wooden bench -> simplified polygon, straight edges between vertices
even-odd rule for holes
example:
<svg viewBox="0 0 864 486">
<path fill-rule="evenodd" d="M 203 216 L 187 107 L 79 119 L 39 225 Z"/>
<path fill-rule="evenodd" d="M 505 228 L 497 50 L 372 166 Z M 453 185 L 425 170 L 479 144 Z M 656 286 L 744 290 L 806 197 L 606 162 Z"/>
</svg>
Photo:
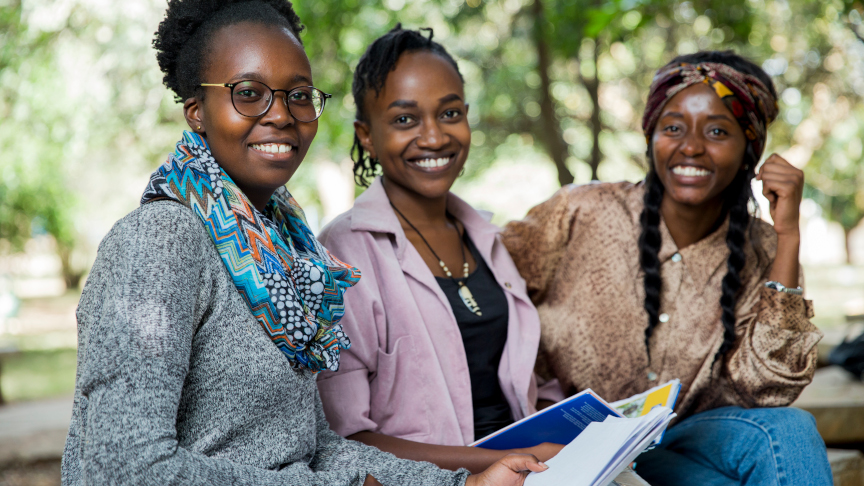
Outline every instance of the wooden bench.
<svg viewBox="0 0 864 486">
<path fill-rule="evenodd" d="M 817 428 L 824 441 L 830 446 L 842 447 L 846 444 L 853 447 L 864 443 L 864 384 L 843 369 L 836 366 L 827 366 L 816 370 L 813 381 L 802 393 L 793 405 L 811 413 L 816 420 Z M 864 455 L 858 450 L 835 449 L 831 448 L 828 454 L 836 486 L 864 486 Z"/>
<path fill-rule="evenodd" d="M 829 462 L 831 466 L 835 486 L 864 486 L 864 454 L 857 450 L 851 450 L 829 449 L 828 454 Z"/>
<path fill-rule="evenodd" d="M 843 369 L 836 366 L 829 366 L 816 370 L 812 383 L 805 388 L 793 406 L 807 410 L 815 417 L 819 433 L 827 444 L 864 443 L 864 384 Z"/>
</svg>

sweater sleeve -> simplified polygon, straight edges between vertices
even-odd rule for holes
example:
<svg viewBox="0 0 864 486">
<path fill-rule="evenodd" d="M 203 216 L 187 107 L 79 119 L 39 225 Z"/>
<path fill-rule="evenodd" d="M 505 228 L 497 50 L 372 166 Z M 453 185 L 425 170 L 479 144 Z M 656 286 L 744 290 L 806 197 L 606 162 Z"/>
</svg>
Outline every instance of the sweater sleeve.
<svg viewBox="0 0 864 486">
<path fill-rule="evenodd" d="M 151 203 L 162 208 L 146 208 L 118 224 L 102 245 L 78 311 L 79 323 L 87 328 L 80 338 L 79 351 L 81 358 L 77 400 L 79 408 L 77 423 L 79 437 L 67 439 L 67 452 L 78 460 L 67 469 L 72 472 L 64 477 L 64 483 L 155 485 L 349 485 L 358 485 L 357 476 L 334 471 L 317 472 L 305 463 L 294 463 L 278 471 L 238 463 L 185 449 L 178 441 L 176 426 L 178 407 L 190 361 L 193 337 L 209 306 L 213 278 L 203 260 L 209 240 L 201 237 L 202 226 L 191 211 L 172 203 Z"/>
<path fill-rule="evenodd" d="M 789 405 L 797 398 L 803 388 L 811 382 L 816 367 L 817 353 L 816 345 L 823 335 L 809 320 L 813 315 L 812 303 L 800 296 L 780 292 L 763 286 L 770 271 L 770 265 L 757 287 L 749 290 L 744 297 L 745 308 L 751 309 L 739 316 L 736 325 L 736 344 L 726 361 L 728 380 L 727 400 L 745 407 L 772 407 Z"/>
<path fill-rule="evenodd" d="M 351 233 L 346 220 L 339 220 L 324 230 L 319 238 L 322 243 L 335 257 L 349 262 L 360 270 L 363 276 L 359 284 L 345 294 L 345 314 L 340 322 L 351 341 L 351 349 L 341 350 L 339 371 L 335 372 L 326 371 L 319 374 L 317 383 L 326 416 L 333 431 L 344 437 L 363 431 L 375 431 L 379 426 L 370 416 L 372 398 L 369 377 L 376 373 L 379 344 L 378 329 L 385 328 L 386 314 L 378 292 L 376 270 L 369 257 L 370 253 L 356 233 Z"/>
<path fill-rule="evenodd" d="M 565 252 L 572 233 L 578 210 L 573 207 L 578 198 L 572 198 L 571 193 L 575 186 L 563 186 L 548 200 L 531 209 L 522 221 L 513 221 L 507 224 L 502 234 L 502 240 L 509 252 L 520 274 L 525 280 L 529 296 L 536 305 L 543 301 L 551 281 Z"/>
</svg>

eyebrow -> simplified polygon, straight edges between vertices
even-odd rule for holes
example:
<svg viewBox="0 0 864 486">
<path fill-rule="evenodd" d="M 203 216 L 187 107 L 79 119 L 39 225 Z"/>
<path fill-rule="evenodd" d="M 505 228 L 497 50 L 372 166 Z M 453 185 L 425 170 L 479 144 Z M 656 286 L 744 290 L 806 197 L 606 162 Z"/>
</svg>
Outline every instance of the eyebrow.
<svg viewBox="0 0 864 486">
<path fill-rule="evenodd" d="M 707 120 L 715 120 L 720 119 L 732 122 L 733 120 L 728 116 L 724 114 L 716 114 L 712 115 L 708 115 Z M 660 117 L 663 118 L 668 117 L 679 118 L 684 118 L 683 114 L 676 112 L 667 112 Z"/>
<path fill-rule="evenodd" d="M 454 93 L 453 93 L 448 95 L 447 95 L 439 99 L 439 103 L 445 103 L 453 101 L 460 101 L 463 99 L 458 95 Z"/>
<path fill-rule="evenodd" d="M 417 102 L 413 100 L 400 100 L 395 101 L 388 105 L 388 109 L 395 107 L 406 108 L 414 108 L 418 106 Z"/>
<path fill-rule="evenodd" d="M 731 122 L 732 120 L 731 118 L 724 114 L 718 114 L 714 115 L 709 115 L 708 118 L 709 120 L 720 119 L 726 120 Z"/>
<path fill-rule="evenodd" d="M 415 108 L 419 105 L 416 101 L 412 100 L 397 100 L 388 105 L 388 109 L 395 107 L 404 108 Z M 463 99 L 457 94 L 453 93 L 440 98 L 439 99 L 439 103 L 443 104 L 449 102 L 458 100 L 459 102 Z"/>
<path fill-rule="evenodd" d="M 237 80 L 254 80 L 263 82 L 263 77 L 260 73 L 256 72 L 245 72 L 239 73 L 231 78 Z M 311 79 L 300 73 L 294 75 L 290 82 L 293 84 L 301 82 L 311 85 L 312 83 Z"/>
</svg>

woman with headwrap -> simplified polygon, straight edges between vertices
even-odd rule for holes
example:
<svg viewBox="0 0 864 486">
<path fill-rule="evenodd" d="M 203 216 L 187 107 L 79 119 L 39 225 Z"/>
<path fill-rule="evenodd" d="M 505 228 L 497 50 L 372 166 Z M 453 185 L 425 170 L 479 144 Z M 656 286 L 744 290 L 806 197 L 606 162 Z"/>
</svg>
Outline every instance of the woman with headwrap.
<svg viewBox="0 0 864 486">
<path fill-rule="evenodd" d="M 766 127 L 777 116 L 776 93 L 770 78 L 760 67 L 730 52 L 703 52 L 676 58 L 657 73 L 651 87 L 643 120 L 650 169 L 645 181 L 635 184 L 624 182 L 564 187 L 546 202 L 532 209 L 524 220 L 508 224 L 503 237 L 542 319 L 538 372 L 558 379 L 566 395 L 589 387 L 609 400 L 619 400 L 671 379 L 680 378 L 682 386 L 676 410 L 679 420 L 666 434 L 661 445 L 637 459 L 637 472 L 653 485 L 702 484 L 832 484 L 824 445 L 809 413 L 787 407 L 812 379 L 820 333 L 810 321 L 813 305 L 801 296 L 798 221 L 804 174 L 774 153 L 756 170 L 766 142 Z M 751 179 L 762 182 L 762 191 L 770 203 L 773 226 L 755 217 Z"/>
</svg>

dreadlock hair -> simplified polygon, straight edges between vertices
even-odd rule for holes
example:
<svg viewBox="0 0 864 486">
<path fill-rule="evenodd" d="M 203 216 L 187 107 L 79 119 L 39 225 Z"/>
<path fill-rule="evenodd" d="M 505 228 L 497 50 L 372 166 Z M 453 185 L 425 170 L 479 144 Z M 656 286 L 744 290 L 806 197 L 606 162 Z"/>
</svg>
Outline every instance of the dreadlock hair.
<svg viewBox="0 0 864 486">
<path fill-rule="evenodd" d="M 286 0 L 169 0 L 165 16 L 159 26 L 152 43 L 157 52 L 158 64 L 164 75 L 163 83 L 175 93 L 175 100 L 181 102 L 199 93 L 202 73 L 208 65 L 210 44 L 214 34 L 221 28 L 243 22 L 252 22 L 264 25 L 288 28 L 298 41 L 303 27 L 290 2 Z"/>
<path fill-rule="evenodd" d="M 743 159 L 743 167 L 724 192 L 724 201 L 720 221 L 728 215 L 729 225 L 725 242 L 730 252 L 726 266 L 728 271 L 722 280 L 722 292 L 720 300 L 722 325 L 724 329 L 723 342 L 715 355 L 712 365 L 717 363 L 735 344 L 735 309 L 741 285 L 741 272 L 746 262 L 745 251 L 746 233 L 750 227 L 751 215 L 748 209 L 748 203 L 756 204 L 751 188 L 751 184 L 759 158 L 748 142 Z M 645 181 L 644 206 L 640 216 L 641 232 L 638 242 L 641 267 L 644 273 L 645 309 L 648 316 L 648 325 L 645 331 L 645 345 L 650 357 L 650 338 L 659 322 L 660 298 L 662 283 L 658 255 L 661 245 L 661 235 L 659 230 L 660 210 L 665 190 L 656 172 L 653 157 L 653 146 L 649 143 L 647 153 L 650 169 Z M 760 67 L 730 51 L 706 51 L 677 57 L 668 64 L 709 62 L 725 64 L 741 72 L 755 76 L 767 86 L 776 100 L 777 94 L 771 78 Z"/>
<path fill-rule="evenodd" d="M 360 59 L 354 74 L 352 86 L 352 93 L 356 106 L 356 120 L 369 123 L 366 108 L 365 97 L 370 88 L 375 91 L 377 97 L 383 88 L 390 72 L 394 70 L 401 55 L 407 52 L 427 51 L 438 55 L 451 64 L 463 82 L 463 78 L 456 62 L 443 46 L 432 40 L 433 32 L 431 28 L 422 28 L 417 31 L 404 29 L 399 22 L 394 28 L 374 41 L 367 49 Z M 376 159 L 372 159 L 362 145 L 355 132 L 351 153 L 355 183 L 363 187 L 368 187 L 375 176 L 380 174 L 380 165 Z M 428 31 L 428 36 L 424 36 L 420 31 Z"/>
</svg>

